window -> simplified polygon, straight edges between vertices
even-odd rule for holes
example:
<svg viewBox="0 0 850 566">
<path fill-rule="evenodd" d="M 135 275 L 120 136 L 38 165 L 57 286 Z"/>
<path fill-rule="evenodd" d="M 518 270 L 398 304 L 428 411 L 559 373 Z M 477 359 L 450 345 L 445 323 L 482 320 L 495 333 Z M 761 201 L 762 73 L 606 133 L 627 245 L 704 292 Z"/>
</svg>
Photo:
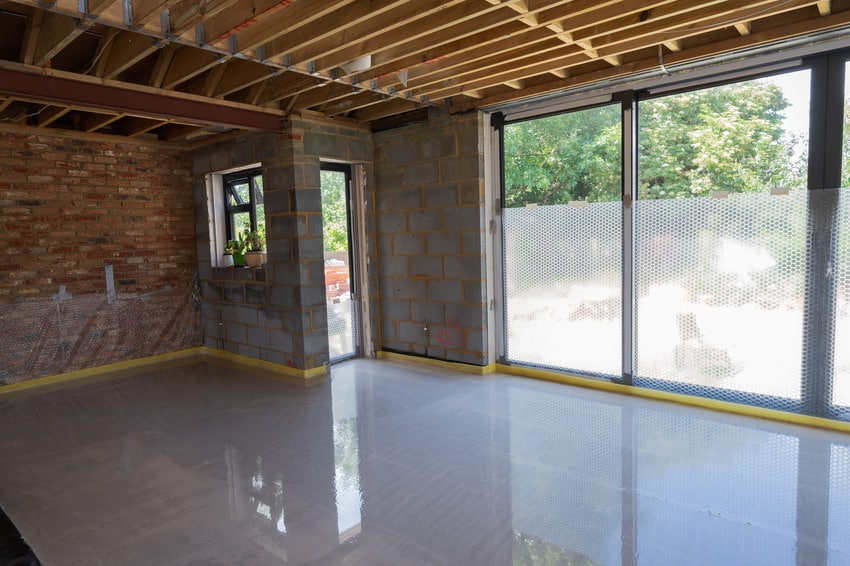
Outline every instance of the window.
<svg viewBox="0 0 850 566">
<path fill-rule="evenodd" d="M 223 177 L 223 182 L 225 197 L 225 206 L 227 239 L 234 239 L 246 231 L 256 231 L 264 234 L 266 222 L 264 209 L 263 186 L 263 180 L 259 169 L 228 174 Z"/>
</svg>

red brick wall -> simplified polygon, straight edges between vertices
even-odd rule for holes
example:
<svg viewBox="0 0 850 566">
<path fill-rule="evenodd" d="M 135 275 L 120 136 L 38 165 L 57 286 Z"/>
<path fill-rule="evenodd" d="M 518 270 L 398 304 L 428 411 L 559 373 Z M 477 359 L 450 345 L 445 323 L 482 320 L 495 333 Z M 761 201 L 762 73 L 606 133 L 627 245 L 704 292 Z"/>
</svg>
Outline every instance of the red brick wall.
<svg viewBox="0 0 850 566">
<path fill-rule="evenodd" d="M 113 265 L 116 293 L 128 293 L 149 291 L 169 285 L 187 288 L 196 262 L 194 221 L 189 152 L 153 145 L 57 137 L 0 130 L 0 226 L 3 232 L 0 247 L 0 301 L 23 297 L 50 297 L 63 283 L 73 295 L 105 293 L 104 265 Z"/>
</svg>

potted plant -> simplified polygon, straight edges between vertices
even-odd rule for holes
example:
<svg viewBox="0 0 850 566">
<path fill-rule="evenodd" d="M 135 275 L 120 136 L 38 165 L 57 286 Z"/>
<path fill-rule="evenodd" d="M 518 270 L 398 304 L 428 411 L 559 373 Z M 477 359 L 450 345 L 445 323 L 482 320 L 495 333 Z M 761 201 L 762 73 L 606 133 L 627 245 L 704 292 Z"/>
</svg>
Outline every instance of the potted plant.
<svg viewBox="0 0 850 566">
<path fill-rule="evenodd" d="M 230 249 L 233 259 L 234 265 L 238 267 L 245 265 L 245 256 L 246 242 L 244 234 L 239 234 L 237 239 L 228 241 L 226 245 L 226 251 Z"/>
<path fill-rule="evenodd" d="M 227 242 L 222 258 L 221 267 L 227 267 L 231 268 L 235 266 L 234 261 L 233 254 L 235 247 L 230 244 L 234 243 L 232 240 Z"/>
<path fill-rule="evenodd" d="M 247 250 L 245 254 L 245 260 L 247 265 L 251 267 L 257 267 L 266 263 L 267 257 L 265 249 L 265 240 L 264 235 L 260 232 L 253 231 L 246 232 L 245 239 Z"/>
</svg>

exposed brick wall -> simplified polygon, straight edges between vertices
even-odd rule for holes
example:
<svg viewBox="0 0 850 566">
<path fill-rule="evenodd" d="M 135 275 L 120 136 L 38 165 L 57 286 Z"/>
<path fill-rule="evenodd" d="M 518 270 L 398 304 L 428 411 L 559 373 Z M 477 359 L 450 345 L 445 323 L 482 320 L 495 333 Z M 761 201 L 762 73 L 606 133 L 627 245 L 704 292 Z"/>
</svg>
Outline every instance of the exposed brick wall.
<svg viewBox="0 0 850 566">
<path fill-rule="evenodd" d="M 26 134 L 0 130 L 0 223 L 3 227 L 3 245 L 0 255 L 0 300 L 19 297 L 50 296 L 63 283 L 72 294 L 105 293 L 104 265 L 113 265 L 117 293 L 149 291 L 168 285 L 188 284 L 196 261 L 194 242 L 194 220 L 190 187 L 190 165 L 187 152 L 155 146 Z"/>
<path fill-rule="evenodd" d="M 68 371 L 178 350 L 199 344 L 199 320 L 192 297 L 192 274 L 196 260 L 189 152 L 160 145 L 35 134 L 0 128 L 0 226 L 3 232 L 0 247 L 0 327 L 5 335 L 5 346 L 0 354 L 0 385 Z M 105 268 L 112 264 L 117 301 L 107 302 Z M 66 286 L 68 295 L 57 301 L 60 284 Z"/>
<path fill-rule="evenodd" d="M 427 121 L 375 134 L 375 215 L 374 230 L 379 298 L 381 345 L 383 349 L 423 355 L 439 359 L 484 365 L 488 362 L 487 341 L 486 270 L 484 251 L 484 195 L 482 135 L 483 122 L 480 113 L 453 115 L 433 110 Z"/>
</svg>

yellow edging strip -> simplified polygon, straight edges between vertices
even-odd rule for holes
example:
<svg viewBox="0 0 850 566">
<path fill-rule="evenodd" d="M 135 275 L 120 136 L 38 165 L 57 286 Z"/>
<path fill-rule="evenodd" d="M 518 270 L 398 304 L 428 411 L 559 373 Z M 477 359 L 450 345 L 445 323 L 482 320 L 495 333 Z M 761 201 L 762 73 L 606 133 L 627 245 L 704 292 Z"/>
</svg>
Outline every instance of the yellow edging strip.
<svg viewBox="0 0 850 566">
<path fill-rule="evenodd" d="M 272 362 L 235 354 L 230 352 L 213 348 L 203 347 L 198 348 L 200 354 L 214 358 L 230 361 L 279 374 L 289 377 L 298 378 L 307 380 L 323 376 L 327 374 L 327 368 L 323 366 L 306 370 L 303 370 L 282 365 Z"/>
<path fill-rule="evenodd" d="M 458 362 L 453 362 L 398 353 L 383 351 L 379 351 L 375 353 L 377 358 L 390 359 L 421 364 L 467 373 L 478 375 L 486 375 L 496 371 L 497 364 L 490 364 L 486 366 L 479 366 Z"/>
<path fill-rule="evenodd" d="M 850 422 L 838 421 L 826 418 L 817 417 L 705 398 L 618 384 L 606 381 L 560 373 L 553 371 L 495 363 L 487 366 L 478 366 L 457 362 L 452 362 L 390 352 L 378 351 L 375 357 L 416 363 L 478 375 L 487 375 L 496 372 L 511 375 L 539 379 L 568 385 L 655 400 L 708 409 L 722 412 L 792 424 L 814 427 L 839 432 L 850 433 Z"/>
<path fill-rule="evenodd" d="M 532 368 L 495 364 L 498 372 L 518 376 L 535 378 L 574 386 L 639 397 L 654 400 L 670 402 L 728 413 L 799 425 L 810 426 L 833 431 L 850 433 L 850 422 L 838 421 L 831 419 L 798 414 L 777 410 L 740 404 L 724 401 L 631 386 Z"/>
<path fill-rule="evenodd" d="M 85 383 L 110 374 L 119 373 L 135 373 L 152 366 L 193 358 L 202 359 L 206 357 L 251 367 L 287 378 L 295 378 L 301 383 L 306 383 L 326 375 L 327 371 L 325 366 L 308 370 L 302 370 L 207 347 L 195 347 L 177 351 L 124 361 L 48 376 L 31 379 L 23 382 L 0 386 L 0 398 L 40 390 L 46 390 L 69 385 L 73 382 Z"/>
<path fill-rule="evenodd" d="M 0 386 L 0 396 L 32 390 L 48 388 L 58 385 L 65 385 L 71 381 L 86 381 L 107 374 L 141 369 L 148 366 L 196 357 L 202 354 L 202 348 L 196 347 L 178 351 L 108 364 L 91 368 L 82 369 L 55 375 L 31 379 L 23 382 Z"/>
</svg>

